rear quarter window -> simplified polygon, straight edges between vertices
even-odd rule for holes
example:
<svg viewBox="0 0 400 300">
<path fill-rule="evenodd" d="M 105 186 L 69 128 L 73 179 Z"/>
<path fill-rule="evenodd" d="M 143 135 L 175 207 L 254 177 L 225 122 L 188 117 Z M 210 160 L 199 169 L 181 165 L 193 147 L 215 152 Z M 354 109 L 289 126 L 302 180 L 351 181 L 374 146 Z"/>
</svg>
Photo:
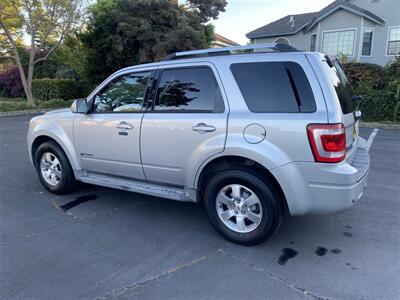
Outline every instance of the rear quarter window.
<svg viewBox="0 0 400 300">
<path fill-rule="evenodd" d="M 258 113 L 285 113 L 308 112 L 314 112 L 316 108 L 314 96 L 310 84 L 304 71 L 299 64 L 292 62 L 256 62 L 252 63 L 239 63 L 231 65 L 231 70 L 236 81 L 250 111 Z"/>
<path fill-rule="evenodd" d="M 351 85 L 347 78 L 343 69 L 340 63 L 336 60 L 333 60 L 333 66 L 331 72 L 331 81 L 335 88 L 336 93 L 338 97 L 343 114 L 347 114 L 352 113 L 355 109 L 354 102 L 353 104 L 352 98 L 354 93 Z"/>
</svg>

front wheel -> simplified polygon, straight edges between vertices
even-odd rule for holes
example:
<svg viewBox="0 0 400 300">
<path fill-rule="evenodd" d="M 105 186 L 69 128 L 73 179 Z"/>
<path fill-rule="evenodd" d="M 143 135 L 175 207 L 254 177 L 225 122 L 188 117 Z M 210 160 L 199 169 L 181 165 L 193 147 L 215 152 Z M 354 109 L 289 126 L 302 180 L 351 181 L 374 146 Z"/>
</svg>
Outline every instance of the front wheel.
<svg viewBox="0 0 400 300">
<path fill-rule="evenodd" d="M 69 192 L 74 188 L 75 182 L 74 174 L 67 157 L 59 145 L 50 141 L 40 145 L 37 150 L 34 157 L 35 167 L 42 185 L 49 191 L 56 194 L 65 194 Z"/>
<path fill-rule="evenodd" d="M 270 238 L 278 228 L 280 224 L 282 216 L 282 209 L 281 200 L 273 185 L 249 170 L 227 170 L 213 176 L 206 187 L 204 200 L 206 209 L 211 223 L 216 230 L 227 239 L 236 243 L 247 245 L 253 245 L 261 243 Z"/>
</svg>

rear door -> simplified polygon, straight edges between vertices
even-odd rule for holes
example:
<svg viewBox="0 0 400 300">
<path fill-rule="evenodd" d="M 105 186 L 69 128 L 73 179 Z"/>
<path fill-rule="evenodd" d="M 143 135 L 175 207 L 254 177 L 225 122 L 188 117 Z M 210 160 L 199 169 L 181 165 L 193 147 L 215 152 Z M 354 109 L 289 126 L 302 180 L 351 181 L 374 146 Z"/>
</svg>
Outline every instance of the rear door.
<svg viewBox="0 0 400 300">
<path fill-rule="evenodd" d="M 222 89 L 215 68 L 212 64 L 204 63 L 183 66 L 177 65 L 158 67 L 158 84 L 154 98 L 154 104 L 150 111 L 146 112 L 143 118 L 140 141 L 142 162 L 145 175 L 149 181 L 180 186 L 185 186 L 185 173 L 193 172 L 194 166 L 216 153 L 223 151 L 225 143 L 228 110 L 225 106 L 221 91 Z"/>
</svg>

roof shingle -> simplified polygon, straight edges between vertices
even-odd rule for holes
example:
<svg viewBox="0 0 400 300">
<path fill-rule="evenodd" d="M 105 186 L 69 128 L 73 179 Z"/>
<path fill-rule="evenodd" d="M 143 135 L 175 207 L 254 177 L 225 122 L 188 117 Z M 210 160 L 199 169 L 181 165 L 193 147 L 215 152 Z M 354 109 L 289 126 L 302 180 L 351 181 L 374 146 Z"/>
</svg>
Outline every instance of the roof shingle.
<svg viewBox="0 0 400 300">
<path fill-rule="evenodd" d="M 346 9 L 354 13 L 364 16 L 373 21 L 379 24 L 384 24 L 385 22 L 383 19 L 369 11 L 350 3 L 349 0 L 336 0 L 318 12 L 307 13 L 295 15 L 289 15 L 259 28 L 246 34 L 247 38 L 267 37 L 287 35 L 293 35 L 303 29 L 307 31 L 311 30 L 318 22 L 338 9 Z M 291 17 L 293 17 L 293 22 L 291 22 Z"/>
<path fill-rule="evenodd" d="M 313 28 L 316 23 L 330 14 L 336 10 L 342 8 L 344 9 L 348 9 L 354 13 L 362 15 L 366 15 L 364 16 L 370 19 L 370 20 L 379 24 L 384 24 L 385 22 L 383 19 L 369 11 L 362 8 L 353 4 L 348 0 L 337 0 L 332 3 L 318 12 L 314 19 L 310 21 L 305 30 L 308 31 Z"/>
<path fill-rule="evenodd" d="M 313 13 L 309 13 L 293 15 L 288 15 L 278 20 L 268 24 L 246 34 L 248 38 L 260 37 L 268 35 L 268 36 L 281 35 L 286 34 L 284 35 L 294 34 L 296 33 L 311 21 L 318 13 L 314 12 Z M 293 25 L 289 18 L 293 17 Z"/>
</svg>

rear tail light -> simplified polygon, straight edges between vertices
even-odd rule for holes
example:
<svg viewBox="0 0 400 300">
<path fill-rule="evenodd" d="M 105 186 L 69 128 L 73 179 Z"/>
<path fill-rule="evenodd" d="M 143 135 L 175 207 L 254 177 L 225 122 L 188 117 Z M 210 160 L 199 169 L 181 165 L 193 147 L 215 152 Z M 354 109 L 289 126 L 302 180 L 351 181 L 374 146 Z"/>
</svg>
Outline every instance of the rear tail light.
<svg viewBox="0 0 400 300">
<path fill-rule="evenodd" d="M 345 129 L 343 124 L 312 124 L 307 126 L 307 132 L 312 151 L 316 162 L 325 162 L 334 163 L 342 161 L 345 159 L 346 151 L 346 140 Z"/>
</svg>

